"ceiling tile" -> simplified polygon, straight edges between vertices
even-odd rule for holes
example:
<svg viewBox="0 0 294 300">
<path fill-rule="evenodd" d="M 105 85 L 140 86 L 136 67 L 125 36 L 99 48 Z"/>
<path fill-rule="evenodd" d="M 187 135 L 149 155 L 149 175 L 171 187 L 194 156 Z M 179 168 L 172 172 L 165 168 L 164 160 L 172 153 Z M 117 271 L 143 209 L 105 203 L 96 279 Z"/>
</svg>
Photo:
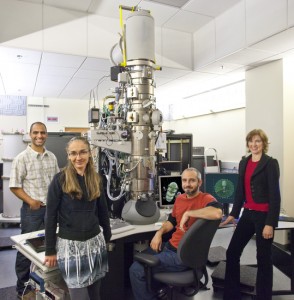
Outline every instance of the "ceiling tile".
<svg viewBox="0 0 294 300">
<path fill-rule="evenodd" d="M 39 65 L 33 64 L 23 64 L 11 63 L 4 66 L 2 65 L 0 66 L 1 70 L 1 74 L 3 79 L 3 84 L 4 84 L 7 95 L 18 95 L 22 93 L 21 95 L 32 95 L 38 71 Z"/>
<path fill-rule="evenodd" d="M 211 19 L 213 18 L 202 15 L 190 12 L 184 11 L 180 11 L 174 15 L 171 19 L 164 24 L 164 27 L 176 30 L 193 33 L 199 29 L 202 26 L 206 24 L 210 21 L 213 20 Z"/>
<path fill-rule="evenodd" d="M 161 4 L 163 4 L 175 7 L 180 8 L 188 2 L 190 0 L 145 0 L 148 2 L 153 2 Z"/>
<path fill-rule="evenodd" d="M 16 48 L 4 47 L 0 46 L 0 62 L 9 63 L 14 63 L 35 64 L 39 64 L 40 62 L 41 56 L 41 52 L 39 51 L 20 49 Z"/>
<path fill-rule="evenodd" d="M 135 0 L 100 0 L 99 3 L 95 3 L 94 5 L 91 5 L 90 12 L 93 13 L 104 16 L 114 18 L 119 18 L 119 6 L 121 5 L 129 7 L 135 6 L 137 5 L 139 1 Z M 123 18 L 126 19 L 124 18 L 132 13 L 129 11 L 124 10 L 123 13 Z"/>
<path fill-rule="evenodd" d="M 268 38 L 262 41 L 257 43 L 250 46 L 249 49 L 254 49 L 266 51 L 274 53 L 279 53 L 294 49 L 294 28 L 289 28 L 291 29 L 286 30 Z"/>
<path fill-rule="evenodd" d="M 64 54 L 56 53 L 43 52 L 42 59 L 41 63 L 45 65 L 64 67 L 79 68 L 82 64 L 86 58 L 87 57 L 81 56 Z"/>
<path fill-rule="evenodd" d="M 47 75 L 59 77 L 72 77 L 77 71 L 77 69 L 76 68 L 60 67 L 48 65 L 41 64 L 39 71 L 39 76 L 45 76 Z"/>
<path fill-rule="evenodd" d="M 179 69 L 168 67 L 162 67 L 162 69 L 161 71 L 157 71 L 155 72 L 155 76 L 158 78 L 167 78 L 176 79 L 188 74 L 192 72 L 193 71 L 187 70 Z"/>
<path fill-rule="evenodd" d="M 220 75 L 225 74 L 239 68 L 243 67 L 243 65 L 230 63 L 225 62 L 225 61 L 223 58 L 222 60 L 212 63 L 204 67 L 198 69 L 197 71 L 216 74 Z"/>
<path fill-rule="evenodd" d="M 75 78 L 81 78 L 96 79 L 97 83 L 98 83 L 99 80 L 106 76 L 110 77 L 109 71 L 105 72 L 93 70 L 83 69 L 79 69 L 74 75 Z"/>
<path fill-rule="evenodd" d="M 179 10 L 177 8 L 166 5 L 164 5 L 147 1 L 142 1 L 139 6 L 143 9 L 149 10 L 151 14 L 151 15 L 154 19 L 155 25 L 156 26 L 160 27 L 176 14 Z"/>
<path fill-rule="evenodd" d="M 50 6 L 51 6 L 68 9 L 80 11 L 87 12 L 92 1 L 92 0 L 50 0 L 43 0 L 44 4 Z"/>
<path fill-rule="evenodd" d="M 105 71 L 109 72 L 110 70 L 111 64 L 109 59 L 95 58 L 91 57 L 87 57 L 83 63 L 80 68 L 82 70 L 90 70 L 101 71 Z"/>
<path fill-rule="evenodd" d="M 63 90 L 66 85 L 70 82 L 71 78 L 70 76 L 64 76 L 44 75 L 40 75 L 42 76 L 38 76 L 38 80 L 37 80 L 35 89 L 34 90 L 34 96 L 47 97 L 59 97 L 60 94 Z"/>
<path fill-rule="evenodd" d="M 217 0 L 219 1 L 211 0 L 193 0 L 195 1 L 190 1 L 185 5 L 181 8 L 184 10 L 188 10 L 188 11 L 204 15 L 206 16 L 215 17 L 221 14 L 225 11 L 239 2 L 244 1 L 242 0 Z"/>
<path fill-rule="evenodd" d="M 258 50 L 250 48 L 245 48 L 221 59 L 222 62 L 227 63 L 243 65 L 247 65 L 264 59 L 273 55 L 275 53 L 266 51 Z"/>
<path fill-rule="evenodd" d="M 6 94 L 5 91 L 2 78 L 0 73 L 0 95 L 5 95 Z"/>
<path fill-rule="evenodd" d="M 73 78 L 65 88 L 60 95 L 60 97 L 65 98 L 80 98 L 84 97 L 84 95 L 88 94 L 91 90 L 96 88 L 97 84 L 97 80 L 95 79 L 75 78 Z M 99 91 L 102 92 L 99 85 Z M 106 96 L 101 94 L 103 93 L 99 94 L 104 97 Z"/>
</svg>

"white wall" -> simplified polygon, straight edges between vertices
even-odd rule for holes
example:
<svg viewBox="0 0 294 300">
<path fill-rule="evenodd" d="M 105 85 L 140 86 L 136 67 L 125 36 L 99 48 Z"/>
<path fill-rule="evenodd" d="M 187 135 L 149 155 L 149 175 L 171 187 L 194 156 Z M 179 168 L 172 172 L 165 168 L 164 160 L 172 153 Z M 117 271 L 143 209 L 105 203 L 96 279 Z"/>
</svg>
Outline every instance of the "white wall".
<svg viewBox="0 0 294 300">
<path fill-rule="evenodd" d="M 246 119 L 246 130 L 248 131 L 254 128 L 263 128 L 268 135 L 270 140 L 269 154 L 278 159 L 280 167 L 281 173 L 280 183 L 282 195 L 282 207 L 290 216 L 294 215 L 294 209 L 292 183 L 294 164 L 293 154 L 294 150 L 293 133 L 293 123 L 294 107 L 293 103 L 294 91 L 294 61 L 285 59 L 284 61 L 280 60 L 261 66 L 258 68 L 248 71 L 246 75 L 246 92 L 247 96 Z"/>
<path fill-rule="evenodd" d="M 283 184 L 283 195 L 286 200 L 284 205 L 286 210 L 293 216 L 294 214 L 293 191 L 292 189 L 293 183 L 294 157 L 293 159 L 294 147 L 293 133 L 294 99 L 294 58 L 290 59 L 285 59 L 283 62 L 283 93 L 284 97 L 283 114 L 283 153 L 284 161 Z"/>
<path fill-rule="evenodd" d="M 282 164 L 283 162 L 282 152 L 283 136 L 283 64 L 282 59 L 262 66 L 246 72 L 246 131 L 248 132 L 255 128 L 262 128 L 267 134 L 270 141 L 269 154 L 276 157 Z"/>
<path fill-rule="evenodd" d="M 0 162 L 2 162 L 3 150 L 3 137 L 1 132 L 10 132 L 8 133 L 20 132 L 27 133 L 31 124 L 34 122 L 39 121 L 46 124 L 48 132 L 55 132 L 64 131 L 64 127 L 89 127 L 88 118 L 89 103 L 87 100 L 73 99 L 45 98 L 27 97 L 27 116 L 6 116 L 0 115 Z M 54 117 L 58 117 L 58 122 L 47 122 L 47 116 Z M 39 105 L 36 107 L 29 105 Z M 50 107 L 43 107 L 48 106 Z"/>
<path fill-rule="evenodd" d="M 193 133 L 193 146 L 203 146 L 206 148 L 215 148 L 218 154 L 218 158 L 222 161 L 232 161 L 239 162 L 242 156 L 246 154 L 245 135 L 246 137 L 245 128 L 245 108 L 234 110 L 191 118 L 174 121 L 165 122 L 163 125 L 164 130 L 171 129 L 175 130 L 175 134 L 186 133 Z"/>
<path fill-rule="evenodd" d="M 88 120 L 88 116 L 89 102 L 86 100 L 74 99 L 44 98 L 28 97 L 27 122 L 27 128 L 29 128 L 30 124 L 37 121 L 45 122 L 48 132 L 64 131 L 64 127 L 89 127 Z M 47 117 L 58 117 L 58 122 L 47 122 Z M 50 107 L 37 107 L 29 106 L 34 104 L 39 105 L 48 106 Z"/>
</svg>

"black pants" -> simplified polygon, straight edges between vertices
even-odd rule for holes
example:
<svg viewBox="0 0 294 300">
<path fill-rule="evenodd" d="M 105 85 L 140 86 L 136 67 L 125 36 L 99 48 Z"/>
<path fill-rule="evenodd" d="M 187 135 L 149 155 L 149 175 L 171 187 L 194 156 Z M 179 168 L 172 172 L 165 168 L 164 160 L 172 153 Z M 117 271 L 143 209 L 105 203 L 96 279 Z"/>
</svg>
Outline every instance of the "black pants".
<svg viewBox="0 0 294 300">
<path fill-rule="evenodd" d="M 100 292 L 101 280 L 98 280 L 91 285 L 83 288 L 69 288 L 69 292 L 71 300 L 100 300 Z"/>
<path fill-rule="evenodd" d="M 245 247 L 254 234 L 256 232 L 256 241 L 257 253 L 256 255 L 257 261 L 256 298 L 258 300 L 268 300 L 272 299 L 273 269 L 271 250 L 273 239 L 264 239 L 262 234 L 265 224 L 267 213 L 245 209 L 239 221 L 228 248 L 227 253 L 224 294 L 224 300 L 241 300 L 240 285 L 240 258 Z"/>
</svg>

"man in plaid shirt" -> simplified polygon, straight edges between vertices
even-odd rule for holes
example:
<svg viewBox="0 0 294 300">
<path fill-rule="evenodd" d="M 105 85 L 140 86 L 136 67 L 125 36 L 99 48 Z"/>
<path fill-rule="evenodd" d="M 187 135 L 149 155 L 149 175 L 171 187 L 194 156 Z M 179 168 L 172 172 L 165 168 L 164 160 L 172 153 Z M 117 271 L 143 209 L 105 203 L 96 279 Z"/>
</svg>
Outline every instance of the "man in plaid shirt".
<svg viewBox="0 0 294 300">
<path fill-rule="evenodd" d="M 56 157 L 53 153 L 47 150 L 44 146 L 48 135 L 46 125 L 40 122 L 34 122 L 30 128 L 30 133 L 31 142 L 24 151 L 17 155 L 13 161 L 11 170 L 9 186 L 11 191 L 23 202 L 21 209 L 21 232 L 22 234 L 44 229 L 44 222 L 46 207 L 46 202 L 48 187 L 53 177 L 59 170 Z M 16 288 L 19 299 L 30 299 L 32 292 L 29 287 L 25 287 L 25 283 L 29 281 L 29 277 L 31 261 L 18 251 L 16 258 L 15 270 L 17 277 L 17 284 Z"/>
</svg>

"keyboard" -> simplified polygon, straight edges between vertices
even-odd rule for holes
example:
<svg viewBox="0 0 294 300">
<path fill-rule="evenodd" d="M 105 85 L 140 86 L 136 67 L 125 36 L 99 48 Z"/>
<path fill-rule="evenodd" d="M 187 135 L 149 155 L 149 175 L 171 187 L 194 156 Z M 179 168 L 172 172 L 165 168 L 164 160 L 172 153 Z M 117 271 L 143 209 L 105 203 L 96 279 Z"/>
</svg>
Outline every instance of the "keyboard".
<svg viewBox="0 0 294 300">
<path fill-rule="evenodd" d="M 113 235 L 128 231 L 134 229 L 135 227 L 127 222 L 121 219 L 110 219 L 110 223 L 111 231 Z"/>
<path fill-rule="evenodd" d="M 279 216 L 279 221 L 288 222 L 294 222 L 294 217 L 284 216 Z"/>
</svg>

